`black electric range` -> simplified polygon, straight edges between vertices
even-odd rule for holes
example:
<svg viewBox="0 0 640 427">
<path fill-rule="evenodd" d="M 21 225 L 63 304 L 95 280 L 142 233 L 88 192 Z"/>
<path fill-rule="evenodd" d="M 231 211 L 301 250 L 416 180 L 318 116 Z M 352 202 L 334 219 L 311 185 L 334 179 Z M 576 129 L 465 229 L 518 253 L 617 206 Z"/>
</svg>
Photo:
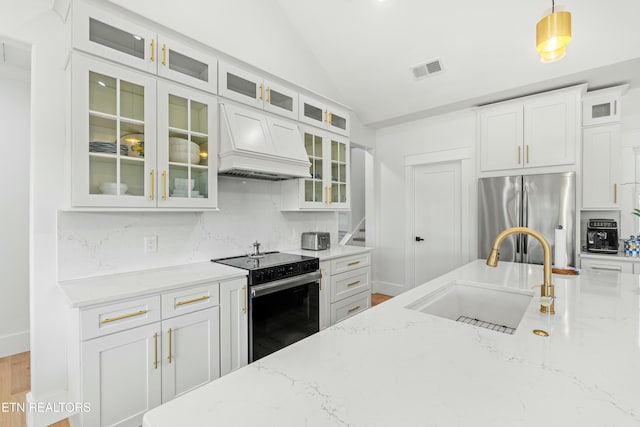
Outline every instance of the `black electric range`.
<svg viewBox="0 0 640 427">
<path fill-rule="evenodd" d="M 274 281 L 285 278 L 314 272 L 319 270 L 319 259 L 312 257 L 302 255 L 283 253 L 274 251 L 261 254 L 257 257 L 249 256 L 242 256 L 214 259 L 211 261 L 243 269 L 249 270 L 248 282 L 249 286 L 252 286 Z"/>
</svg>

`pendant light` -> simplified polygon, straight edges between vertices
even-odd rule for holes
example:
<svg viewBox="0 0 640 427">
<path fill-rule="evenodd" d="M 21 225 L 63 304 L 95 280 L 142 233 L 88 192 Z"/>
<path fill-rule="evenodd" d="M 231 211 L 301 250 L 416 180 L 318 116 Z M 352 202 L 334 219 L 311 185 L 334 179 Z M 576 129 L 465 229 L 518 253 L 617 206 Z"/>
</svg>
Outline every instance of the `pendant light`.
<svg viewBox="0 0 640 427">
<path fill-rule="evenodd" d="M 536 32 L 536 48 L 540 55 L 541 62 L 546 63 L 558 60 L 565 56 L 566 50 L 566 46 L 571 42 L 571 14 L 566 11 L 555 12 L 555 1 L 552 0 L 552 12 L 543 18 L 537 23 Z"/>
</svg>

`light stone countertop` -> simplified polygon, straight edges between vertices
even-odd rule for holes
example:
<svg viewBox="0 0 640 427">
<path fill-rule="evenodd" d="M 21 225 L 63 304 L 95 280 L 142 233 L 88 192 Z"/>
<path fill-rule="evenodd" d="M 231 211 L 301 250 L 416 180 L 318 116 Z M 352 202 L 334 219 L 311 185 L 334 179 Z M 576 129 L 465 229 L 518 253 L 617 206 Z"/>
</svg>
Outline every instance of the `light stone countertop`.
<svg viewBox="0 0 640 427">
<path fill-rule="evenodd" d="M 99 276 L 58 282 L 59 286 L 66 297 L 71 307 L 82 307 L 111 302 L 123 299 L 163 292 L 174 289 L 187 287 L 210 282 L 214 282 L 246 277 L 248 271 L 230 266 L 211 262 L 196 263 L 164 268 L 144 270 L 133 272 Z"/>
<path fill-rule="evenodd" d="M 348 256 L 371 252 L 374 248 L 361 246 L 333 245 L 329 249 L 316 251 L 310 250 L 298 249 L 284 250 L 281 252 L 310 256 L 319 258 L 320 261 L 323 261 Z"/>
<path fill-rule="evenodd" d="M 589 272 L 580 276 L 553 276 L 556 296 L 556 316 L 539 313 L 539 303 L 534 296 L 513 336 L 456 322 L 404 308 L 410 303 L 454 280 L 468 280 L 528 290 L 542 282 L 542 266 L 502 262 L 495 268 L 486 267 L 483 260 L 477 260 L 316 334 L 150 411 L 144 417 L 144 427 L 173 427 L 178 425 L 255 426 L 475 426 L 640 426 L 640 276 L 612 272 Z M 550 337 L 540 337 L 531 333 L 536 327 L 550 332 Z"/>
</svg>

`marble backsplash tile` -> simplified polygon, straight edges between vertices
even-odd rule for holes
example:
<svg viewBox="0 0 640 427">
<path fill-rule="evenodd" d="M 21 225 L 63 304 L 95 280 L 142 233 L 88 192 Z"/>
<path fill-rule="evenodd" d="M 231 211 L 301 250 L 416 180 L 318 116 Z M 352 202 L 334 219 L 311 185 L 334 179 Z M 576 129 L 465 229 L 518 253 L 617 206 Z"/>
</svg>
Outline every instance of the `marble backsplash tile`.
<svg viewBox="0 0 640 427">
<path fill-rule="evenodd" d="M 339 223 L 335 212 L 280 212 L 280 183 L 229 178 L 220 178 L 219 183 L 219 212 L 58 212 L 58 279 L 63 280 L 169 266 L 208 260 L 212 258 L 239 255 L 251 250 L 251 244 L 256 240 L 261 241 L 263 250 L 285 250 L 300 247 L 300 234 L 305 231 L 327 231 L 331 233 L 332 244 L 337 244 Z M 154 253 L 144 253 L 144 236 L 158 236 L 158 250 Z"/>
</svg>

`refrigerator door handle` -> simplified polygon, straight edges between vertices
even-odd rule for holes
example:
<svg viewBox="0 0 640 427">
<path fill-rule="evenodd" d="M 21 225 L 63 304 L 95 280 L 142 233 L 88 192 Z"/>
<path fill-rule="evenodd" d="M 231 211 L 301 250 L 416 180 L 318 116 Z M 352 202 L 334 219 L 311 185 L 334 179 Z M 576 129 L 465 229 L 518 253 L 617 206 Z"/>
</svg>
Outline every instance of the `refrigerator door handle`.
<svg viewBox="0 0 640 427">
<path fill-rule="evenodd" d="M 522 226 L 521 222 L 521 218 L 520 211 L 521 213 L 520 201 L 522 200 L 522 196 L 520 192 L 518 191 L 516 192 L 515 203 L 515 217 L 517 220 L 516 224 L 518 227 Z M 521 235 L 515 235 L 516 245 L 516 254 L 520 255 L 521 251 Z"/>
<path fill-rule="evenodd" d="M 529 197 L 528 192 L 525 188 L 523 191 L 523 207 L 522 211 L 523 223 L 523 227 L 528 227 L 529 215 Z M 528 235 L 522 235 L 522 249 L 523 257 L 526 258 L 528 253 Z M 528 262 L 528 259 L 523 259 L 523 262 Z"/>
</svg>

